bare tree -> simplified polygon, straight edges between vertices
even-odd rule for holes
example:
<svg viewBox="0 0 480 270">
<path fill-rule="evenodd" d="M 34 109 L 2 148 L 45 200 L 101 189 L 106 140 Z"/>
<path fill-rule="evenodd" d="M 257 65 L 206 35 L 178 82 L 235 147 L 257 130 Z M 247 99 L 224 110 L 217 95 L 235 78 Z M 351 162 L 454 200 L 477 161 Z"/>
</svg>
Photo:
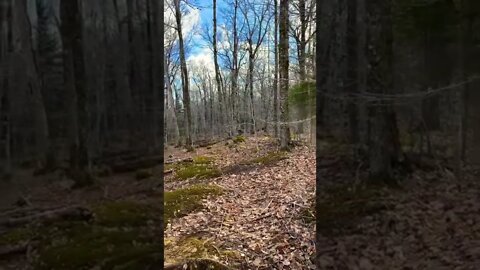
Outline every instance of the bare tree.
<svg viewBox="0 0 480 270">
<path fill-rule="evenodd" d="M 279 98 L 280 104 L 281 128 L 280 139 L 280 145 L 281 149 L 285 150 L 289 149 L 290 141 L 290 130 L 288 125 L 289 117 L 288 95 L 289 79 L 289 46 L 288 42 L 289 8 L 289 0 L 280 0 L 279 25 L 279 88 L 280 94 Z"/>
<path fill-rule="evenodd" d="M 70 165 L 72 173 L 76 175 L 76 181 L 83 182 L 88 179 L 82 172 L 86 171 L 89 160 L 87 148 L 87 136 L 88 124 L 86 103 L 87 101 L 86 74 L 83 50 L 83 29 L 82 12 L 78 1 L 72 1 L 62 0 L 60 4 L 61 22 L 61 29 L 64 53 L 65 75 L 65 88 L 70 90 L 70 111 L 71 122 L 70 133 Z"/>
<path fill-rule="evenodd" d="M 180 7 L 181 0 L 174 0 L 174 4 L 176 24 L 176 31 L 177 29 L 179 47 L 182 82 L 183 92 L 183 101 L 185 109 L 186 115 L 186 129 L 185 133 L 186 139 L 185 144 L 188 150 L 192 148 L 192 139 L 191 135 L 192 123 L 192 118 L 190 102 L 190 97 L 189 82 L 188 71 L 186 61 L 184 43 L 182 31 L 182 15 Z"/>
<path fill-rule="evenodd" d="M 244 0 L 240 8 L 241 12 L 243 13 L 246 25 L 245 39 L 247 44 L 248 60 L 248 77 L 247 84 L 250 106 L 246 106 L 246 108 L 250 107 L 250 130 L 253 134 L 256 130 L 254 94 L 254 78 L 253 80 L 254 72 L 255 62 L 259 49 L 263 42 L 268 30 L 268 26 L 271 16 L 268 12 L 270 8 L 270 1 L 260 4 L 248 0 Z M 260 9 L 256 7 L 260 5 Z"/>
<path fill-rule="evenodd" d="M 392 93 L 393 85 L 393 58 L 392 0 L 380 0 L 378 1 L 367 1 L 366 8 L 368 18 L 367 29 L 367 34 L 369 47 L 367 51 L 367 56 L 369 67 L 367 75 L 367 79 L 368 89 L 375 94 L 385 94 Z M 373 104 L 370 106 L 371 114 L 370 125 L 371 123 L 371 144 L 369 147 L 369 155 L 370 177 L 371 181 L 383 181 L 387 183 L 394 181 L 393 175 L 392 166 L 399 156 L 397 124 L 395 113 L 390 103 L 386 102 L 382 104 Z"/>
</svg>

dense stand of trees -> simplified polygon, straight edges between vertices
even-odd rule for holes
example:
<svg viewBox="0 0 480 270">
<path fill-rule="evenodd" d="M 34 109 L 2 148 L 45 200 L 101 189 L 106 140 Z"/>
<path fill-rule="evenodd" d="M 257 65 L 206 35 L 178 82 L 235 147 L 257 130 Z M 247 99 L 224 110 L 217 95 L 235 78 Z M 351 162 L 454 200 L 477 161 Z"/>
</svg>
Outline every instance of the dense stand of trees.
<svg viewBox="0 0 480 270">
<path fill-rule="evenodd" d="M 22 164 L 33 164 L 38 172 L 52 170 L 58 167 L 69 168 L 77 180 L 86 180 L 91 169 L 109 156 L 123 152 L 147 152 L 157 150 L 162 138 L 163 104 L 161 57 L 161 12 L 158 2 L 151 0 L 132 1 L 128 0 L 92 1 L 2 0 L 0 6 L 0 162 L 3 173 L 10 174 Z"/>
<path fill-rule="evenodd" d="M 474 103 L 479 101 L 476 92 L 478 85 L 478 38 L 474 30 L 479 21 L 480 6 L 477 2 L 468 0 L 456 1 L 441 0 L 421 1 L 321 1 L 318 12 L 319 20 L 317 32 L 319 39 L 318 50 L 319 74 L 317 79 L 320 90 L 317 116 L 322 136 L 335 136 L 356 146 L 353 154 L 358 158 L 367 155 L 371 180 L 393 181 L 396 168 L 407 166 L 413 159 L 427 157 L 453 160 L 459 174 L 465 161 L 474 162 L 479 132 Z"/>
<path fill-rule="evenodd" d="M 307 133 L 303 126 L 309 126 L 311 134 L 316 121 L 311 121 L 312 113 L 305 104 L 291 102 L 291 87 L 301 83 L 314 81 L 315 26 L 315 2 L 303 0 L 283 2 L 276 1 L 236 0 L 219 1 L 213 0 L 211 6 L 201 8 L 212 9 L 212 20 L 186 31 L 182 28 L 191 27 L 183 20 L 196 12 L 194 3 L 176 0 L 166 3 L 165 38 L 166 77 L 166 142 L 176 145 L 183 145 L 189 148 L 196 142 L 213 137 L 223 138 L 244 133 L 255 134 L 261 131 L 280 137 L 284 147 L 289 144 L 291 134 L 289 126 L 293 126 L 298 133 Z M 194 61 L 196 54 L 191 51 L 199 48 L 193 32 L 201 34 L 203 43 L 207 44 L 206 62 L 199 63 Z M 300 86 L 297 95 L 304 95 L 307 91 Z M 289 102 L 293 106 L 291 110 L 287 109 Z M 212 60 L 212 66 L 208 66 L 208 59 Z M 299 124 L 289 123 L 298 119 Z"/>
</svg>

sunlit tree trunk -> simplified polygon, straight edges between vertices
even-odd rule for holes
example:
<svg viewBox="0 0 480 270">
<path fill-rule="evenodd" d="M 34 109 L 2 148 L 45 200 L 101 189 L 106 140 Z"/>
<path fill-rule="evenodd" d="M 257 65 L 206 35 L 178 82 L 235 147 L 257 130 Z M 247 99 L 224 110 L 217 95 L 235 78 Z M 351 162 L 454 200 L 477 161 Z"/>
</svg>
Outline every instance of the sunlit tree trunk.
<svg viewBox="0 0 480 270">
<path fill-rule="evenodd" d="M 187 149 L 192 149 L 192 134 L 191 136 L 192 129 L 191 106 L 190 101 L 189 80 L 187 67 L 185 53 L 182 28 L 182 16 L 180 8 L 180 0 L 174 0 L 175 12 L 176 26 L 177 30 L 180 56 L 180 60 L 182 81 L 183 95 L 183 101 L 185 109 L 185 119 L 186 117 L 185 134 L 186 138 L 185 142 Z"/>
<path fill-rule="evenodd" d="M 290 142 L 290 131 L 288 123 L 289 119 L 288 93 L 289 83 L 289 46 L 288 37 L 289 13 L 288 15 L 289 0 L 280 0 L 279 25 L 279 66 L 280 110 L 281 121 L 280 144 L 280 148 L 283 150 L 288 150 Z"/>
</svg>

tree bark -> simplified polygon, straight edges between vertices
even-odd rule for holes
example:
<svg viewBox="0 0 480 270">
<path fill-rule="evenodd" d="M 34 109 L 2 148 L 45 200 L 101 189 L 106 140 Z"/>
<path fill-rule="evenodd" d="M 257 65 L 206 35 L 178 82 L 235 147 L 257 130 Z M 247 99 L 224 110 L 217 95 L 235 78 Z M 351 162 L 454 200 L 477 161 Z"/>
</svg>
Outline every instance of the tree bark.
<svg viewBox="0 0 480 270">
<path fill-rule="evenodd" d="M 186 120 L 185 131 L 186 140 L 185 142 L 187 150 L 192 150 L 192 137 L 191 135 L 192 129 L 191 106 L 190 101 L 189 80 L 185 54 L 184 43 L 183 39 L 182 26 L 182 16 L 180 8 L 180 0 L 174 0 L 175 11 L 176 25 L 179 42 L 180 59 L 182 80 L 183 94 L 183 101 L 185 109 L 185 116 Z"/>
<path fill-rule="evenodd" d="M 375 94 L 385 94 L 392 93 L 393 85 L 393 49 L 392 12 L 392 0 L 372 0 L 366 2 L 366 8 L 368 16 L 367 36 L 369 47 L 367 52 L 367 56 L 369 67 L 367 75 L 367 80 L 368 88 Z M 396 122 L 395 113 L 390 102 L 382 101 L 381 103 L 371 104 L 370 109 L 372 113 L 371 126 L 372 130 L 369 157 L 370 177 L 370 181 L 391 184 L 395 183 L 394 181 L 392 167 L 397 157 L 398 135 L 396 131 Z"/>
<path fill-rule="evenodd" d="M 357 1 L 350 1 L 346 3 L 348 7 L 347 32 L 347 37 L 346 41 L 347 47 L 347 89 L 348 93 L 353 94 L 358 93 L 358 54 L 363 52 L 357 52 L 358 48 L 357 39 L 358 36 L 357 31 Z M 356 157 L 357 153 L 357 147 L 359 140 L 358 127 L 359 123 L 358 114 L 358 109 L 357 104 L 353 101 L 348 101 L 347 107 L 349 122 L 350 140 L 353 145 L 355 145 L 354 154 Z"/>
<path fill-rule="evenodd" d="M 273 114 L 274 130 L 274 134 L 275 138 L 278 138 L 279 133 L 278 116 L 278 0 L 273 0 L 274 2 L 274 60 L 274 70 L 273 93 Z"/>
<path fill-rule="evenodd" d="M 288 40 L 289 18 L 289 0 L 280 0 L 279 25 L 279 64 L 280 106 L 281 125 L 280 142 L 280 148 L 283 150 L 288 150 L 290 146 L 290 131 L 288 123 L 289 119 L 288 93 L 289 83 L 289 44 Z"/>
<path fill-rule="evenodd" d="M 28 89 L 32 96 L 32 100 L 35 108 L 32 110 L 35 121 L 35 126 L 34 128 L 36 141 L 35 141 L 38 163 L 37 168 L 41 169 L 46 165 L 48 158 L 48 151 L 50 151 L 49 142 L 49 130 L 46 112 L 42 93 L 40 87 L 37 63 L 37 59 L 34 51 L 32 39 L 32 28 L 27 11 L 27 0 L 14 1 L 15 9 L 14 17 L 18 18 L 17 25 L 18 31 L 16 31 L 19 36 L 17 39 L 19 42 L 18 55 L 24 59 L 18 59 L 18 62 L 24 63 L 23 70 L 26 71 L 26 76 L 21 82 L 17 82 L 18 85 L 22 83 L 24 88 Z M 19 69 L 18 74 L 22 73 Z"/>
<path fill-rule="evenodd" d="M 87 98 L 86 75 L 83 47 L 83 22 L 81 9 L 78 0 L 62 0 L 60 4 L 60 11 L 62 24 L 61 29 L 64 53 L 65 75 L 65 87 L 71 91 L 71 118 L 70 155 L 70 167 L 75 171 L 81 171 L 85 170 L 89 160 L 86 142 L 88 126 L 87 111 Z"/>
<path fill-rule="evenodd" d="M 226 99 L 224 94 L 222 90 L 222 83 L 220 71 L 218 61 L 217 35 L 217 1 L 213 0 L 213 52 L 214 60 L 215 74 L 216 88 L 220 98 L 219 99 L 220 107 L 223 112 L 225 107 L 226 109 Z M 225 120 L 224 114 L 220 114 L 220 122 L 223 127 L 227 122 Z"/>
</svg>

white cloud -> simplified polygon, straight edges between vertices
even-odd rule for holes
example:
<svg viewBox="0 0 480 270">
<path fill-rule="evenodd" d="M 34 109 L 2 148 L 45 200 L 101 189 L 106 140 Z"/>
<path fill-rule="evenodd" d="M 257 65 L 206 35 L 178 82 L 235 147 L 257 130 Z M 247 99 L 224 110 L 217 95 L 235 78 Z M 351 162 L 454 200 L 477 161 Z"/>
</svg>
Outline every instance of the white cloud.
<svg viewBox="0 0 480 270">
<path fill-rule="evenodd" d="M 197 53 L 191 56 L 187 59 L 187 64 L 194 69 L 205 70 L 214 73 L 215 69 L 213 55 L 212 51 L 208 48 L 203 48 Z"/>
<path fill-rule="evenodd" d="M 192 34 L 195 34 L 196 30 L 201 18 L 200 15 L 200 10 L 189 6 L 185 6 L 186 11 L 182 15 L 182 32 L 184 39 L 185 39 Z M 164 44 L 165 46 L 171 42 L 172 40 L 176 40 L 178 38 L 176 29 L 173 27 L 176 27 L 175 14 L 174 16 L 173 4 L 171 0 L 167 0 L 165 3 L 164 14 L 164 22 L 166 26 L 164 33 Z"/>
</svg>

